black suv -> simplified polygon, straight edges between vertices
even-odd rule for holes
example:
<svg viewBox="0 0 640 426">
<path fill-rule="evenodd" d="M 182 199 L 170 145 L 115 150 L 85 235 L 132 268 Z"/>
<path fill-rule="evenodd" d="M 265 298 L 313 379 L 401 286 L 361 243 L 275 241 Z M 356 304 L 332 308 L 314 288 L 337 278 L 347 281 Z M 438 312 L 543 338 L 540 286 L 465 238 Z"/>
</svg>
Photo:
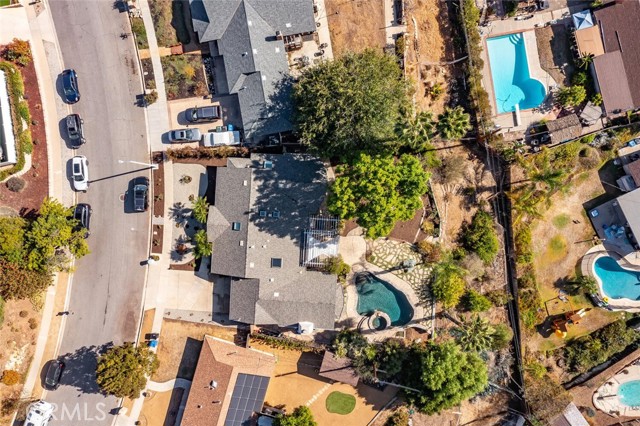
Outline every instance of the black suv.
<svg viewBox="0 0 640 426">
<path fill-rule="evenodd" d="M 65 363 L 59 360 L 51 360 L 48 364 L 44 382 L 44 387 L 49 390 L 54 390 L 58 388 L 60 384 L 60 380 L 63 372 L 65 368 Z"/>
<path fill-rule="evenodd" d="M 80 93 L 78 88 L 77 73 L 72 69 L 68 69 L 63 71 L 62 78 L 64 96 L 67 103 L 72 104 L 77 103 L 80 99 Z"/>
<path fill-rule="evenodd" d="M 142 212 L 147 210 L 148 206 L 148 198 L 149 182 L 148 178 L 144 177 L 136 177 L 133 181 L 133 188 L 134 210 L 138 212 Z"/>
<path fill-rule="evenodd" d="M 78 221 L 78 223 L 76 226 L 75 231 L 85 230 L 85 239 L 90 235 L 90 221 L 92 210 L 89 204 L 81 203 L 75 206 L 73 215 L 74 219 Z"/>
<path fill-rule="evenodd" d="M 66 117 L 66 125 L 69 138 L 74 146 L 80 146 L 86 142 L 83 131 L 83 121 L 79 114 L 71 114 Z"/>
<path fill-rule="evenodd" d="M 221 118 L 221 114 L 220 107 L 217 105 L 213 106 L 203 107 L 196 107 L 185 110 L 185 116 L 187 120 L 192 123 L 205 122 L 212 122 L 217 120 Z"/>
</svg>

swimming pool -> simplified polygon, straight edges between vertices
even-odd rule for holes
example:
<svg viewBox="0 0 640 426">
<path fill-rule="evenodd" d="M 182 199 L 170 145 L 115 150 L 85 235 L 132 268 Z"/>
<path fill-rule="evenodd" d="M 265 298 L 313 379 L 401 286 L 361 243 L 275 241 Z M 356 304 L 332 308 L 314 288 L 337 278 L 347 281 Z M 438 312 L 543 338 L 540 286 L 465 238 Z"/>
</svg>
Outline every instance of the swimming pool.
<svg viewBox="0 0 640 426">
<path fill-rule="evenodd" d="M 545 88 L 541 82 L 531 78 L 523 33 L 518 33 L 486 39 L 497 109 L 499 114 L 515 111 L 515 106 L 519 105 L 520 110 L 530 109 L 539 106 L 543 101 L 546 93 Z"/>
<path fill-rule="evenodd" d="M 616 260 L 609 256 L 602 256 L 595 261 L 594 266 L 594 272 L 601 281 L 604 294 L 611 299 L 619 299 L 624 298 L 634 300 L 640 300 L 640 272 L 638 272 L 622 268 Z"/>
<path fill-rule="evenodd" d="M 620 400 L 623 404 L 631 407 L 635 407 L 640 406 L 640 380 L 634 380 L 620 384 L 618 391 L 618 395 Z"/>
<path fill-rule="evenodd" d="M 406 324 L 412 319 L 414 311 L 412 306 L 404 293 L 398 290 L 389 283 L 376 277 L 375 275 L 368 273 L 360 273 L 355 278 L 356 287 L 358 295 L 357 312 L 361 315 L 368 315 L 376 311 L 381 311 L 387 314 L 391 321 L 391 326 L 401 326 Z"/>
</svg>

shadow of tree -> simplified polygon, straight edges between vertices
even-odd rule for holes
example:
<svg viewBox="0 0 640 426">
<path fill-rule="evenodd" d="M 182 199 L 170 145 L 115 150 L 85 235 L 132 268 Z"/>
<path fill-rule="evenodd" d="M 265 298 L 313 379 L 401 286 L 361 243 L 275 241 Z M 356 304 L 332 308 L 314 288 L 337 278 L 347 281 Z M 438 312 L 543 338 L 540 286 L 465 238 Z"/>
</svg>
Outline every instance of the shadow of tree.
<svg viewBox="0 0 640 426">
<path fill-rule="evenodd" d="M 102 345 L 84 346 L 71 353 L 67 353 L 59 357 L 65 362 L 65 370 L 62 375 L 60 381 L 60 386 L 70 386 L 76 388 L 79 392 L 87 394 L 104 394 L 96 382 L 96 370 L 98 358 L 113 346 L 113 341 Z"/>
<path fill-rule="evenodd" d="M 176 243 L 171 251 L 171 260 L 174 262 L 179 262 L 184 260 L 187 254 L 191 253 L 194 249 L 191 247 L 191 240 L 185 235 L 181 235 L 176 239 Z"/>
</svg>

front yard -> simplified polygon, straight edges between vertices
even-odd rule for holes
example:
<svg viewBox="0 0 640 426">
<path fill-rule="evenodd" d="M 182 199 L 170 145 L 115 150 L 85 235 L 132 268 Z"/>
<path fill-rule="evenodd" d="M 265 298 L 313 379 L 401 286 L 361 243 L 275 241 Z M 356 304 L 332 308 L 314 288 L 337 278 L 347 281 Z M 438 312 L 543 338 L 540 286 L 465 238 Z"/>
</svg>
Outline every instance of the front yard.
<svg viewBox="0 0 640 426">
<path fill-rule="evenodd" d="M 205 80 L 202 57 L 197 54 L 185 54 L 161 57 L 161 60 L 166 87 L 167 100 L 172 100 L 193 97 L 202 97 L 209 93 L 207 85 Z"/>
</svg>

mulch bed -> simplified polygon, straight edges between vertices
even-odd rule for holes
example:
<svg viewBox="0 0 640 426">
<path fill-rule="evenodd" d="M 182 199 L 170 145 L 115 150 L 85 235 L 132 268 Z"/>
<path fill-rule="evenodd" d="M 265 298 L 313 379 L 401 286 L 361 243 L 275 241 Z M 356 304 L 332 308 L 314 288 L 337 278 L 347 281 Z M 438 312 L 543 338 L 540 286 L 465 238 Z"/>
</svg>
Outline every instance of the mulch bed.
<svg viewBox="0 0 640 426">
<path fill-rule="evenodd" d="M 151 59 L 141 59 L 141 63 L 143 71 L 144 78 L 145 84 L 146 89 L 156 89 L 155 77 L 152 63 Z"/>
<path fill-rule="evenodd" d="M 172 270 L 191 271 L 195 271 L 195 267 L 190 264 L 193 262 L 189 262 L 185 264 L 170 264 L 169 269 Z"/>
<path fill-rule="evenodd" d="M 25 97 L 29 105 L 32 121 L 29 125 L 33 141 L 32 168 L 20 177 L 25 180 L 26 185 L 23 191 L 19 193 L 9 191 L 5 184 L 0 185 L 0 206 L 10 207 L 24 216 L 38 211 L 44 198 L 48 195 L 48 173 L 47 150 L 44 116 L 35 68 L 32 61 L 28 66 L 22 67 L 16 64 L 22 73 L 25 87 Z"/>
<path fill-rule="evenodd" d="M 152 250 L 151 250 L 153 254 L 162 254 L 163 242 L 163 225 L 153 225 L 152 246 Z"/>
<path fill-rule="evenodd" d="M 153 201 L 153 217 L 163 217 L 164 213 L 164 167 L 163 152 L 154 152 L 152 156 L 154 163 L 159 165 L 157 170 L 152 170 L 152 177 L 154 186 L 153 191 L 154 196 Z"/>
<path fill-rule="evenodd" d="M 216 167 L 225 167 L 227 164 L 227 158 L 214 158 L 208 159 L 200 158 L 202 159 L 188 158 L 183 158 L 181 159 L 177 159 L 173 160 L 174 163 L 195 164 L 201 165 L 207 167 L 207 166 Z"/>
<path fill-rule="evenodd" d="M 416 243 L 425 239 L 427 236 L 420 228 L 422 220 L 423 210 L 421 207 L 415 213 L 411 220 L 397 222 L 390 234 L 389 237 L 397 240 L 405 241 L 412 244 Z M 424 204 L 428 205 L 428 200 L 423 200 Z"/>
</svg>

